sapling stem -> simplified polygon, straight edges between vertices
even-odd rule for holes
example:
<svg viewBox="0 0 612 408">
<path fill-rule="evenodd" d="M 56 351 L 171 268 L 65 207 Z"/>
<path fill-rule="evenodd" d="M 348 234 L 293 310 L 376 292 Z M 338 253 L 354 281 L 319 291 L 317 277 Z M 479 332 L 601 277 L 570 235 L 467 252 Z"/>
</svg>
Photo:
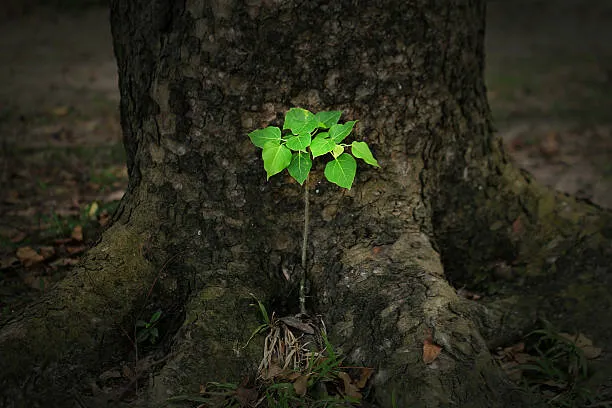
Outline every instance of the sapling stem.
<svg viewBox="0 0 612 408">
<path fill-rule="evenodd" d="M 299 290 L 300 314 L 306 314 L 306 277 L 307 255 L 307 247 L 309 228 L 309 199 L 308 176 L 307 177 L 304 186 L 304 223 L 302 247 L 301 259 L 302 273 Z"/>
<path fill-rule="evenodd" d="M 342 111 L 326 111 L 315 114 L 303 108 L 291 108 L 286 112 L 283 128 L 272 126 L 252 131 L 248 135 L 254 145 L 262 149 L 262 157 L 266 174 L 268 179 L 286 169 L 293 178 L 304 187 L 304 227 L 301 260 L 302 272 L 299 291 L 300 312 L 306 315 L 306 287 L 307 247 L 309 231 L 309 199 L 308 176 L 314 159 L 329 153 L 334 158 L 325 165 L 324 175 L 327 180 L 345 189 L 350 189 L 354 181 L 357 165 L 355 157 L 372 166 L 380 167 L 366 142 L 354 141 L 349 145 L 342 142 L 352 131 L 357 121 L 353 120 L 343 124 L 337 123 L 341 116 Z M 351 152 L 345 152 L 348 147 Z"/>
</svg>

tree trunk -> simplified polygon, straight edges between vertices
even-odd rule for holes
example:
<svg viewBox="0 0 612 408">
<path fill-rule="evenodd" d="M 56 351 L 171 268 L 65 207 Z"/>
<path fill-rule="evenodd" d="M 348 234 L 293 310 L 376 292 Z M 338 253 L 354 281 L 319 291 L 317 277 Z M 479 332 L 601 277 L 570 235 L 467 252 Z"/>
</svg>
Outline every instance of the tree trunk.
<svg viewBox="0 0 612 408">
<path fill-rule="evenodd" d="M 595 248 L 598 262 L 612 259 L 605 239 L 610 237 L 610 215 L 571 198 L 556 196 L 511 167 L 491 129 L 483 77 L 483 48 L 485 1 L 290 1 L 112 0 L 111 20 L 120 81 L 122 122 L 130 177 L 129 187 L 110 228 L 69 277 L 0 331 L 0 383 L 3 407 L 75 406 L 75 400 L 90 406 L 108 406 L 108 369 L 134 359 L 134 323 L 162 310 L 160 347 L 151 351 L 146 380 L 135 403 L 150 407 L 173 395 L 194 394 L 208 381 L 237 381 L 253 374 L 261 357 L 261 340 L 242 348 L 258 323 L 258 312 L 252 305 L 254 296 L 280 315 L 297 313 L 302 213 L 302 189 L 284 175 L 266 181 L 259 154 L 245 135 L 251 130 L 276 123 L 292 105 L 314 110 L 343 110 L 345 120 L 358 120 L 357 136 L 371 145 L 383 169 L 360 168 L 354 188 L 346 192 L 323 180 L 320 166 L 311 172 L 311 239 L 308 246 L 309 310 L 323 316 L 331 340 L 353 365 L 375 367 L 371 398 L 379 407 L 390 407 L 393 394 L 399 407 L 501 407 L 538 406 L 537 400 L 512 385 L 494 362 L 488 350 L 507 333 L 514 334 L 535 316 L 512 314 L 522 303 L 507 301 L 512 310 L 485 307 L 460 298 L 448 281 L 459 284 L 490 282 L 494 264 L 511 263 L 512 279 L 504 283 L 502 295 L 520 293 L 519 283 L 529 282 L 530 304 L 554 306 L 567 287 L 554 286 L 545 302 L 537 298 L 536 284 L 553 276 L 569 276 L 589 257 L 584 248 Z M 441 355 L 427 365 L 423 360 L 423 346 L 428 340 L 442 347 Z M 596 278 L 611 286 L 605 269 L 593 273 Z M 110 396 L 115 400 L 132 396 L 123 391 Z"/>
</svg>

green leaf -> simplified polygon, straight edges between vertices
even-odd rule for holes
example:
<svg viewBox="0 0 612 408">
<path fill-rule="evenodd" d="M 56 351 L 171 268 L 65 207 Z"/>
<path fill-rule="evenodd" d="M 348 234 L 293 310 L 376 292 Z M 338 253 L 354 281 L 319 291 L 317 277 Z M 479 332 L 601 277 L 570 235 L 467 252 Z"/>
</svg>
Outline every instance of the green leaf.
<svg viewBox="0 0 612 408">
<path fill-rule="evenodd" d="M 273 141 L 265 144 L 262 152 L 262 156 L 264 163 L 264 168 L 267 173 L 267 179 L 283 170 L 290 164 L 292 156 L 291 151 L 286 146 L 280 145 L 276 145 Z"/>
<path fill-rule="evenodd" d="M 329 134 L 332 139 L 337 143 L 340 143 L 344 138 L 350 134 L 354 126 L 357 121 L 350 121 L 343 124 L 336 124 L 330 127 Z"/>
<path fill-rule="evenodd" d="M 334 158 L 337 158 L 339 156 L 343 153 L 344 153 L 344 147 L 339 145 L 336 145 L 332 151 L 332 154 Z"/>
<path fill-rule="evenodd" d="M 303 152 L 293 153 L 293 157 L 289 166 L 288 167 L 289 174 L 302 186 L 307 177 L 312 166 L 312 161 L 309 154 Z"/>
<path fill-rule="evenodd" d="M 161 311 L 156 311 L 152 316 L 150 319 L 149 323 L 154 323 L 158 321 L 162 313 Z"/>
<path fill-rule="evenodd" d="M 286 114 L 284 123 L 283 130 L 290 129 L 293 134 L 297 135 L 307 133 L 311 133 L 317 128 L 318 122 L 315 118 L 314 114 L 307 110 L 302 108 L 291 108 Z"/>
<path fill-rule="evenodd" d="M 331 182 L 336 184 L 341 187 L 349 189 L 351 188 L 356 172 L 356 161 L 351 155 L 344 153 L 334 160 L 331 161 L 326 165 L 324 173 L 327 179 Z"/>
<path fill-rule="evenodd" d="M 315 119 L 317 120 L 318 124 L 317 128 L 328 129 L 333 125 L 337 123 L 342 113 L 341 111 L 328 111 L 324 112 L 320 112 L 315 115 Z"/>
<path fill-rule="evenodd" d="M 351 150 L 353 155 L 357 158 L 361 159 L 368 164 L 376 167 L 380 167 L 378 163 L 372 154 L 370 149 L 366 142 L 353 141 L 351 145 Z"/>
<path fill-rule="evenodd" d="M 305 134 L 300 134 L 296 136 L 289 137 L 286 142 L 286 146 L 292 150 L 297 151 L 305 151 L 308 146 L 310 146 L 312 138 L 310 133 L 303 133 Z"/>
<path fill-rule="evenodd" d="M 143 331 L 138 332 L 136 336 L 136 341 L 138 342 L 142 342 L 146 341 L 149 337 L 150 336 L 150 332 L 146 330 L 141 330 Z"/>
<path fill-rule="evenodd" d="M 333 140 L 328 137 L 330 135 L 326 132 L 321 133 L 315 137 L 310 146 L 310 148 L 313 158 L 323 155 L 333 150 L 336 144 Z"/>
<path fill-rule="evenodd" d="M 262 129 L 258 129 L 252 132 L 248 135 L 254 145 L 262 149 L 266 143 L 271 142 L 276 144 L 280 144 L 281 138 L 281 130 L 277 127 L 267 127 Z"/>
</svg>

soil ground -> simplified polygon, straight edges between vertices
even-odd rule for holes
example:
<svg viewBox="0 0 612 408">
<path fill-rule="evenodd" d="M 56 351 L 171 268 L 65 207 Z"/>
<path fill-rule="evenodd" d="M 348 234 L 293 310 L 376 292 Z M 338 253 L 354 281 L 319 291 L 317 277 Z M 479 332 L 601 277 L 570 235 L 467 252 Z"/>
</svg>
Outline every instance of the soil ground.
<svg viewBox="0 0 612 408">
<path fill-rule="evenodd" d="M 127 183 L 118 113 L 117 77 L 106 8 L 96 6 L 62 8 L 60 0 L 45 8 L 34 7 L 35 0 L 28 0 L 0 13 L 0 321 L 5 319 L 64 275 L 95 238 L 119 200 Z M 487 88 L 497 130 L 516 163 L 532 173 L 541 181 L 562 191 L 580 196 L 612 209 L 612 1 L 590 0 L 587 8 L 581 0 L 550 1 L 519 1 L 490 1 L 487 25 Z"/>
</svg>

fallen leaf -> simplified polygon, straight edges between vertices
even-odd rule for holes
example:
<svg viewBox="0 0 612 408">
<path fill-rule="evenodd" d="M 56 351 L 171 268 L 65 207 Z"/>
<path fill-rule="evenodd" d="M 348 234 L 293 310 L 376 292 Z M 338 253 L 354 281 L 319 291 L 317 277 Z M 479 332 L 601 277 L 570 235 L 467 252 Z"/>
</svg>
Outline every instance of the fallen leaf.
<svg viewBox="0 0 612 408">
<path fill-rule="evenodd" d="M 90 219 L 95 220 L 96 218 L 97 212 L 99 208 L 99 206 L 97 202 L 93 202 L 90 206 L 89 208 L 88 215 Z"/>
<path fill-rule="evenodd" d="M 477 300 L 481 299 L 481 295 L 475 293 L 468 290 L 464 288 L 461 288 L 457 290 L 457 295 L 466 299 L 471 300 Z"/>
<path fill-rule="evenodd" d="M 252 406 L 252 403 L 256 401 L 258 397 L 258 391 L 253 388 L 248 388 L 243 386 L 239 386 L 235 391 L 235 395 L 241 407 L 245 407 Z"/>
<path fill-rule="evenodd" d="M 364 367 L 360 369 L 360 373 L 359 380 L 354 384 L 356 385 L 358 389 L 363 389 L 365 386 L 368 380 L 374 372 L 374 368 Z"/>
<path fill-rule="evenodd" d="M 262 375 L 263 378 L 267 380 L 273 379 L 277 377 L 283 373 L 283 369 L 277 363 L 273 362 L 272 362 L 265 372 Z"/>
<path fill-rule="evenodd" d="M 69 266 L 76 265 L 79 261 L 78 259 L 70 258 L 60 258 L 50 263 L 51 268 L 52 267 L 65 266 Z"/>
<path fill-rule="evenodd" d="M 433 362 L 439 355 L 441 351 L 441 347 L 432 342 L 431 334 L 423 341 L 423 361 L 425 364 L 429 364 Z"/>
<path fill-rule="evenodd" d="M 66 247 L 66 251 L 71 255 L 77 254 L 85 251 L 87 248 L 87 247 L 83 245 L 81 246 L 68 246 Z"/>
<path fill-rule="evenodd" d="M 18 243 L 22 241 L 27 237 L 27 233 L 22 231 L 19 231 L 10 237 L 10 241 L 13 243 Z"/>
<path fill-rule="evenodd" d="M 82 226 L 80 225 L 76 225 L 72 231 L 71 236 L 75 241 L 83 241 L 83 233 Z"/>
<path fill-rule="evenodd" d="M 39 252 L 45 261 L 46 260 L 54 256 L 55 254 L 55 250 L 53 247 L 49 246 L 39 247 Z"/>
<path fill-rule="evenodd" d="M 53 240 L 54 244 L 59 245 L 64 245 L 71 242 L 72 240 L 72 238 L 58 238 Z"/>
<path fill-rule="evenodd" d="M 55 116 L 61 117 L 62 116 L 66 116 L 69 112 L 69 107 L 67 106 L 58 106 L 52 109 L 51 108 L 51 113 Z"/>
<path fill-rule="evenodd" d="M 121 200 L 121 199 L 125 193 L 125 190 L 117 190 L 119 191 L 115 191 L 107 195 L 104 199 L 105 202 L 109 202 Z"/>
<path fill-rule="evenodd" d="M 16 254 L 17 258 L 20 260 L 25 267 L 29 267 L 44 260 L 44 257 L 28 246 L 29 247 L 22 247 L 17 249 Z"/>
<path fill-rule="evenodd" d="M 99 216 L 99 217 L 98 221 L 101 226 L 106 226 L 110 220 L 110 215 L 105 209 Z"/>
<path fill-rule="evenodd" d="M 340 372 L 336 375 L 343 380 L 344 386 L 344 392 L 346 396 L 357 399 L 361 399 L 362 395 L 359 391 L 357 387 L 353 383 L 351 378 L 348 373 L 344 372 Z"/>
<path fill-rule="evenodd" d="M 278 319 L 288 326 L 296 329 L 302 332 L 307 334 L 314 335 L 315 331 L 313 327 L 310 323 L 304 323 L 299 319 L 295 317 L 291 316 L 287 316 Z"/>
<path fill-rule="evenodd" d="M 294 381 L 293 385 L 295 393 L 300 396 L 304 396 L 306 394 L 307 390 L 307 385 L 309 376 L 307 375 L 301 375 Z"/>
<path fill-rule="evenodd" d="M 580 333 L 577 335 L 573 335 L 566 333 L 560 333 L 559 335 L 564 338 L 570 341 L 576 345 L 576 347 L 580 348 L 587 359 L 594 359 L 600 356 L 602 349 L 597 347 L 593 346 L 592 340 L 585 336 L 584 334 Z"/>
<path fill-rule="evenodd" d="M 557 155 L 560 149 L 560 145 L 558 135 L 556 132 L 549 132 L 539 145 L 540 151 L 543 155 L 547 157 L 551 157 Z"/>
</svg>

